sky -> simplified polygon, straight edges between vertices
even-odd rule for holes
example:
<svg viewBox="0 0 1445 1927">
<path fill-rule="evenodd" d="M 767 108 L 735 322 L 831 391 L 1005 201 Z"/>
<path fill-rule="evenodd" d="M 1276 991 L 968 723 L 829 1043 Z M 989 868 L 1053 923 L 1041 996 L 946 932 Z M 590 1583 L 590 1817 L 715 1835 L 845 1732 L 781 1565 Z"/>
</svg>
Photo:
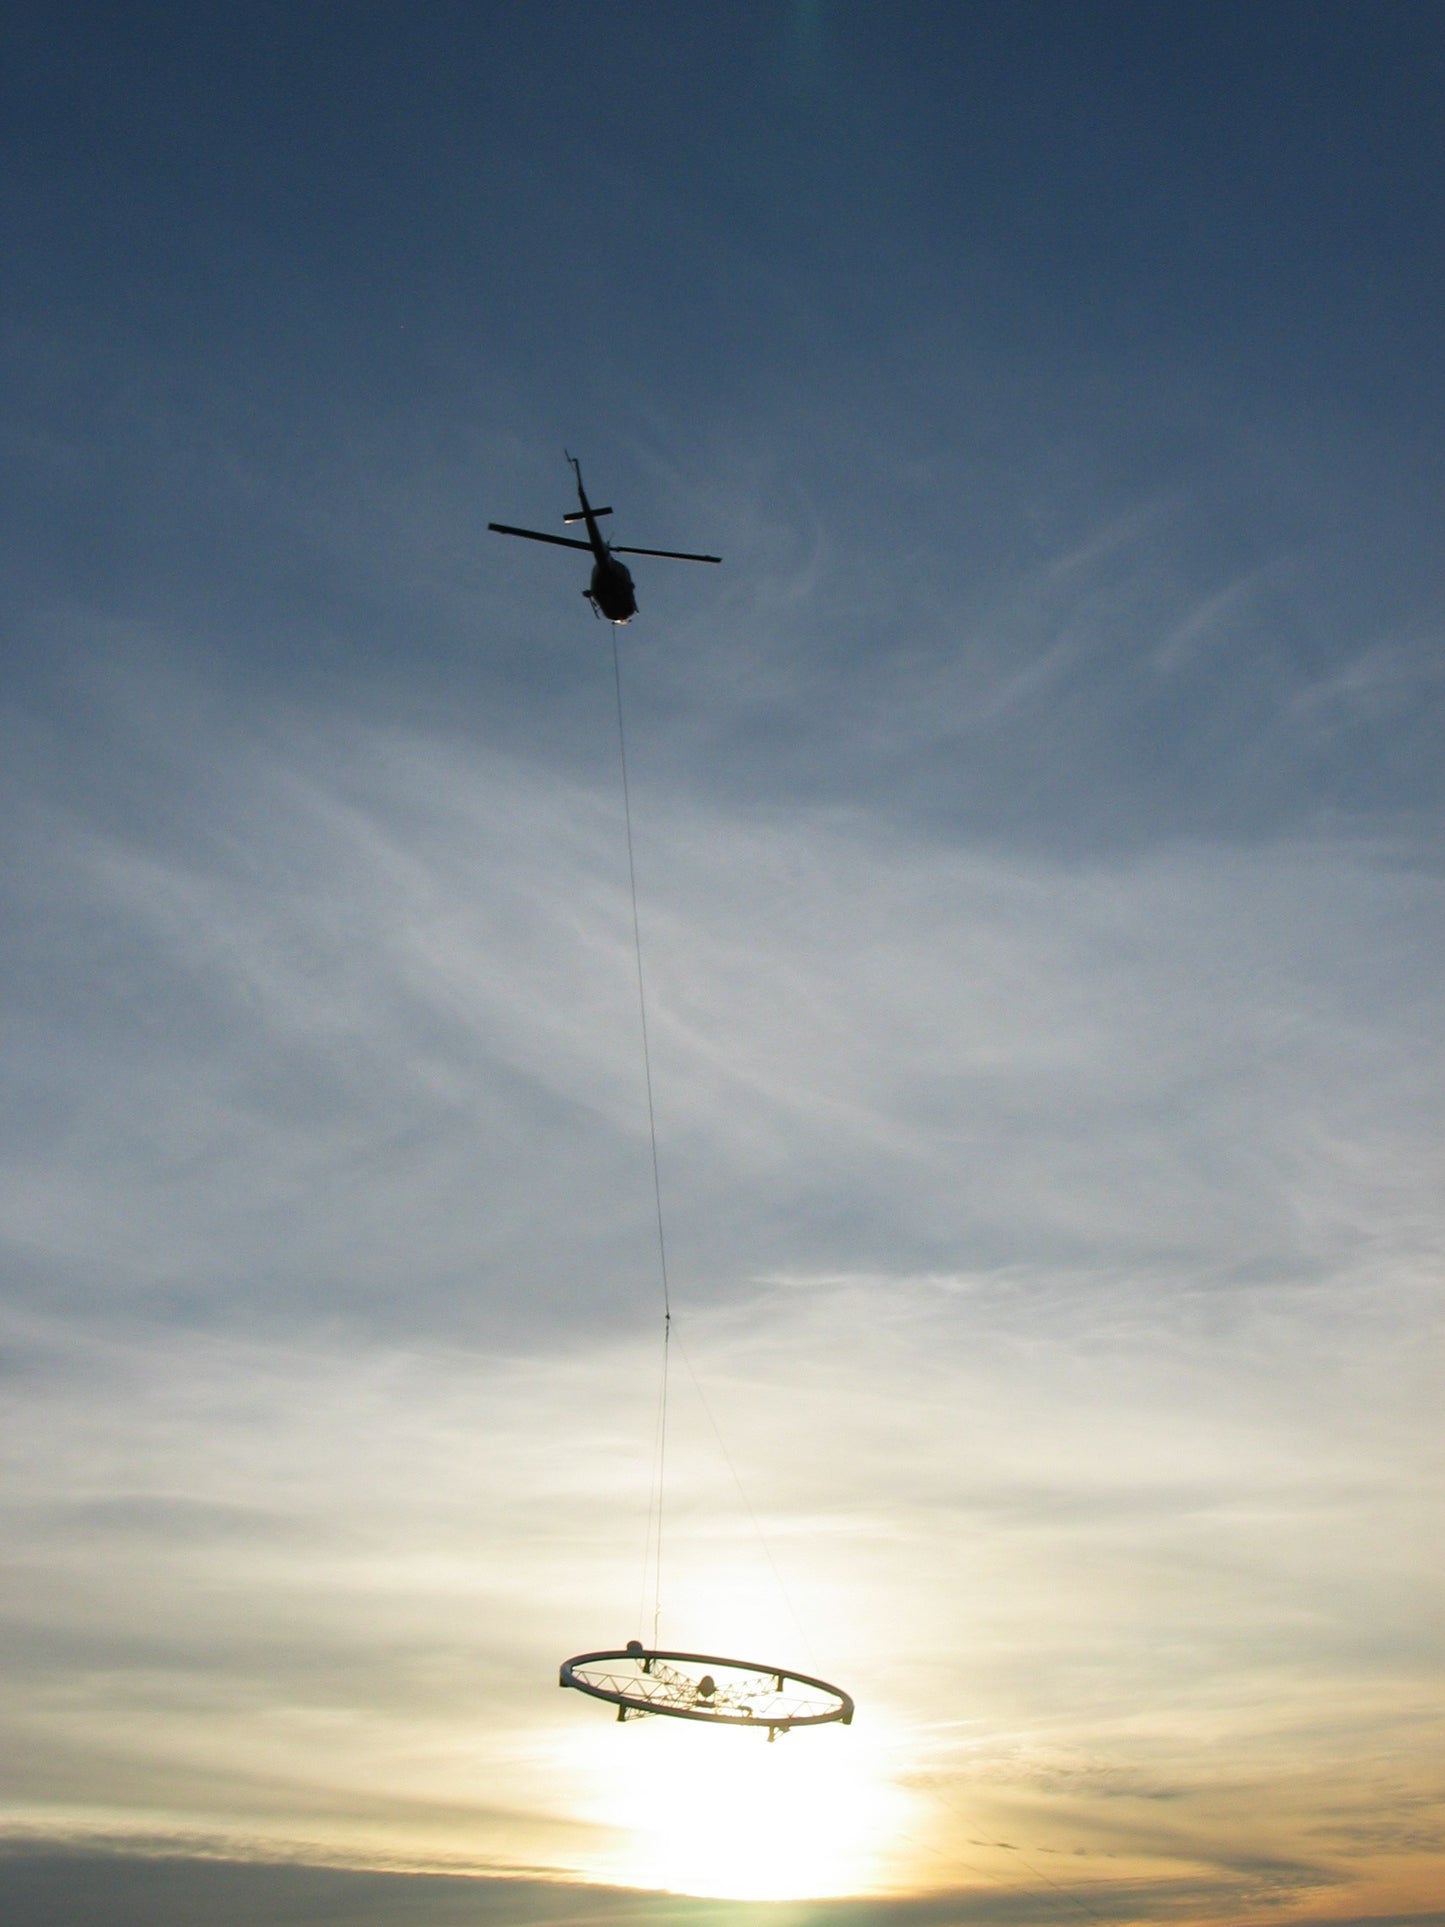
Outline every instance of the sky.
<svg viewBox="0 0 1445 1927">
<path fill-rule="evenodd" d="M 1445 1199 L 1445 576 L 1441 566 L 1444 13 L 1434 4 L 823 1 L 15 4 L 3 29 L 0 781 L 0 1912 L 26 1927 L 345 1922 L 555 1927 L 962 1927 L 962 1923 L 1445 1923 L 1441 1332 Z M 647 1547 L 662 1350 L 660 1283 L 612 643 L 618 645 L 672 1323 L 659 1630 L 663 1644 L 815 1672 L 857 1700 L 854 1724 L 762 1737 L 638 1719 L 556 1688 L 562 1659 L 652 1632 Z M 638 619 L 614 636 L 583 603 L 586 558 L 488 534 L 489 519 L 562 532 L 569 449 L 621 543 L 721 553 L 721 569 L 637 558 Z"/>
</svg>

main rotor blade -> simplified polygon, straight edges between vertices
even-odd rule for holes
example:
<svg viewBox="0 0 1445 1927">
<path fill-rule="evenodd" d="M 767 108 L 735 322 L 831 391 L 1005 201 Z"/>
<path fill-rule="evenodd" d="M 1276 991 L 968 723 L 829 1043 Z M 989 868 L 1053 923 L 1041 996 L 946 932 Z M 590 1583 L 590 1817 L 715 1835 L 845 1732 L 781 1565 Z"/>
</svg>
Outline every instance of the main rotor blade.
<svg viewBox="0 0 1445 1927">
<path fill-rule="evenodd" d="M 639 548 L 613 544 L 610 548 L 612 553 L 621 553 L 687 560 L 709 563 L 720 563 L 722 558 L 714 555 L 699 554 L 688 552 L 664 551 L 647 548 Z"/>
<path fill-rule="evenodd" d="M 487 525 L 491 531 L 591 552 L 592 546 L 589 542 L 492 522 Z"/>
</svg>

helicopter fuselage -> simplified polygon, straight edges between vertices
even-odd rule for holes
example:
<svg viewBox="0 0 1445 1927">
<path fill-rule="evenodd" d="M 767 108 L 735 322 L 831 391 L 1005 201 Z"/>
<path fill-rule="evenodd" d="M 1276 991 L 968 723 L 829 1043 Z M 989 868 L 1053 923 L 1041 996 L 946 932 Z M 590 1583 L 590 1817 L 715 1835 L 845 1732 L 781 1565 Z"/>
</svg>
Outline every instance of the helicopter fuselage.
<svg viewBox="0 0 1445 1927">
<path fill-rule="evenodd" d="M 603 546 L 592 570 L 590 588 L 583 592 L 603 617 L 616 624 L 626 624 L 637 612 L 634 584 L 630 571 Z"/>
</svg>

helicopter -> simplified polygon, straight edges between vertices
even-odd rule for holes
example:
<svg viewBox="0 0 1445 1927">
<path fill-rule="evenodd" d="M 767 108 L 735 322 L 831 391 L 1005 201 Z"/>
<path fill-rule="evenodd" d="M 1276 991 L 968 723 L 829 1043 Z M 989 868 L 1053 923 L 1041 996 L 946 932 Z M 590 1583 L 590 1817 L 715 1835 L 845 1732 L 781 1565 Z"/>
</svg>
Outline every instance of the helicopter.
<svg viewBox="0 0 1445 1927">
<path fill-rule="evenodd" d="M 586 523 L 588 541 L 490 522 L 490 531 L 588 551 L 595 557 L 589 588 L 582 591 L 596 616 L 620 625 L 628 623 L 637 610 L 633 580 L 629 569 L 615 558 L 620 554 L 645 555 L 717 564 L 720 556 L 611 545 L 602 538 L 597 525 L 600 518 L 613 513 L 610 507 L 592 507 L 586 495 L 577 459 L 566 454 L 576 477 L 580 509 L 563 516 L 564 525 Z"/>
</svg>

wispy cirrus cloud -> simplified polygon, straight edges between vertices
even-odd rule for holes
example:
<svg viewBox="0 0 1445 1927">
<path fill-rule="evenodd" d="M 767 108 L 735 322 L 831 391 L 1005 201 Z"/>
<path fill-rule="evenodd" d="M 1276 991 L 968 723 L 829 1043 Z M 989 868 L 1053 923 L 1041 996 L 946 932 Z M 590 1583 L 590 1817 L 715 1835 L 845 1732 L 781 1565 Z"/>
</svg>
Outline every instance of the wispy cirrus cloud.
<svg viewBox="0 0 1445 1927">
<path fill-rule="evenodd" d="M 1434 1657 L 1428 1337 L 1438 1313 L 1438 890 L 1431 874 L 1357 838 L 1160 850 L 1070 865 L 913 836 L 857 812 L 728 810 L 652 779 L 639 800 L 638 859 L 681 1357 L 672 1458 L 668 1619 L 704 1647 L 809 1641 L 871 1711 L 869 1769 L 914 1815 L 880 1823 L 875 1865 L 951 1879 L 961 1811 L 999 1838 L 1093 1843 L 1071 1880 L 1205 1863 L 1216 1908 L 1343 1878 L 1376 1850 L 1314 1835 L 1319 1813 L 1372 1811 L 1389 1783 L 1425 1805 L 1433 1731 L 1417 1710 Z M 13 1138 L 3 1197 L 12 1271 L 10 1539 L 21 1565 L 7 1633 L 17 1798 L 40 1819 L 53 1786 L 75 1833 L 143 1822 L 308 1855 L 385 1851 L 425 1863 L 617 1873 L 626 1829 L 585 1819 L 589 1768 L 567 1754 L 580 1717 L 551 1684 L 563 1652 L 629 1633 L 637 1614 L 658 1317 L 620 823 L 612 788 L 414 732 L 297 715 L 283 728 L 166 733 L 165 810 L 106 820 L 67 775 L 36 784 L 11 822 L 12 956 L 46 955 L 17 1036 L 37 1123 Z M 1307 1755 L 1320 1766 L 1256 1828 L 1253 1807 Z M 1239 1873 L 1240 1842 L 1277 1869 Z"/>
</svg>

